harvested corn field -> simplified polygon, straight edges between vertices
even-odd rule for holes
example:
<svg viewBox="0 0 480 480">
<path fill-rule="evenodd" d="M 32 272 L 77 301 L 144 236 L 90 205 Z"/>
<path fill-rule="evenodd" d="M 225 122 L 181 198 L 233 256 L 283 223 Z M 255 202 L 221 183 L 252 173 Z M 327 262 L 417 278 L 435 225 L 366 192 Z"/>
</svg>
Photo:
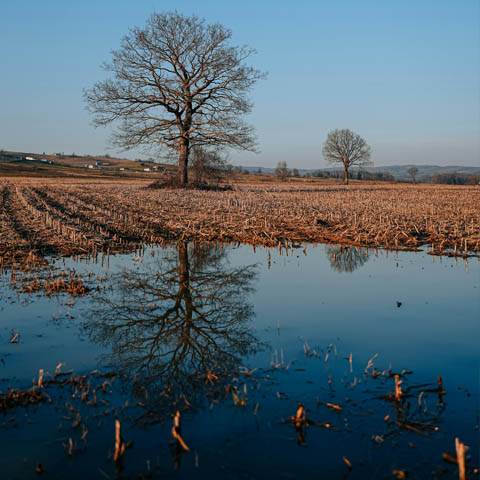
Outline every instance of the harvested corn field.
<svg viewBox="0 0 480 480">
<path fill-rule="evenodd" d="M 476 187 L 457 187 L 394 185 L 353 185 L 346 187 L 329 184 L 294 184 L 246 185 L 236 186 L 233 191 L 220 192 L 150 189 L 145 182 L 94 182 L 55 180 L 1 179 L 0 184 L 0 263 L 7 264 L 15 261 L 34 262 L 48 254 L 70 255 L 130 251 L 145 243 L 153 244 L 181 240 L 196 240 L 218 242 L 236 242 L 269 246 L 310 242 L 327 242 L 393 249 L 414 249 L 427 245 L 431 253 L 466 255 L 480 252 L 480 190 Z"/>
</svg>

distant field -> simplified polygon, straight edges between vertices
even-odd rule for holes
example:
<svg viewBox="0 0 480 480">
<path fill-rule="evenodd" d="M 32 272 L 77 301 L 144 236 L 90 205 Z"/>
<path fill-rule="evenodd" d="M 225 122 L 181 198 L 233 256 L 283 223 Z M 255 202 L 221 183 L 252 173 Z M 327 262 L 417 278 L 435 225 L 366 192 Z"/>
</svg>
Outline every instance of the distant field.
<svg viewBox="0 0 480 480">
<path fill-rule="evenodd" d="M 480 251 L 480 189 L 476 187 L 457 187 L 392 185 L 327 185 L 302 183 L 238 184 L 232 192 L 217 192 L 145 189 L 148 183 L 128 180 L 120 181 L 97 181 L 24 179 L 0 178 L 0 262 L 9 262 L 29 255 L 95 253 L 105 251 L 130 251 L 142 243 L 161 243 L 178 239 L 221 242 L 240 242 L 258 245 L 299 244 L 303 242 L 326 242 L 395 249 L 414 249 L 426 244 L 435 253 L 471 254 Z"/>
</svg>

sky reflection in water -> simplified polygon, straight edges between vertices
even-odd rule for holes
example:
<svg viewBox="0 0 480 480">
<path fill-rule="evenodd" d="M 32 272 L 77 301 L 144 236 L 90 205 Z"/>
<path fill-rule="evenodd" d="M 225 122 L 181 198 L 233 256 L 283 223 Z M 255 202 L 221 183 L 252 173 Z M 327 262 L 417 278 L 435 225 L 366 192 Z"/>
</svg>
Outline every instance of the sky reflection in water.
<svg viewBox="0 0 480 480">
<path fill-rule="evenodd" d="M 376 385 L 362 377 L 367 361 L 376 353 L 375 368 L 414 371 L 415 380 L 408 383 L 434 383 L 440 374 L 448 393 L 440 419 L 444 432 L 423 446 L 421 458 L 435 458 L 439 449 L 451 447 L 453 435 L 462 435 L 466 442 L 475 442 L 475 401 L 478 397 L 478 340 L 480 309 L 479 260 L 470 260 L 467 273 L 464 262 L 417 253 L 389 253 L 330 246 L 291 250 L 288 257 L 270 249 L 270 267 L 266 250 L 243 246 L 212 250 L 199 246 L 183 245 L 179 248 L 147 250 L 144 258 L 111 257 L 108 274 L 98 266 L 65 260 L 65 265 L 85 274 L 90 271 L 104 275 L 101 292 L 68 305 L 66 297 L 19 297 L 4 288 L 1 299 L 0 339 L 3 344 L 0 391 L 7 385 L 28 387 L 40 367 L 52 373 L 59 361 L 78 372 L 107 367 L 126 374 L 117 395 L 143 401 L 145 407 L 136 417 L 160 422 L 182 403 L 182 393 L 192 405 L 207 408 L 185 416 L 184 433 L 197 452 L 181 459 L 181 474 L 217 475 L 226 470 L 233 479 L 249 472 L 264 478 L 276 478 L 283 473 L 299 476 L 321 470 L 328 478 L 346 470 L 340 456 L 367 463 L 362 474 L 352 471 L 352 479 L 372 471 L 377 445 L 371 442 L 371 433 L 384 430 L 383 413 L 378 419 L 355 417 L 356 406 L 336 415 L 321 409 L 324 402 L 364 402 L 377 396 L 369 392 L 390 390 L 388 379 Z M 173 464 L 166 465 L 169 420 L 141 431 L 133 425 L 126 427 L 130 438 L 135 437 L 137 456 L 127 464 L 126 473 L 143 472 L 146 459 L 161 456 L 161 474 L 169 476 Z M 296 450 L 296 433 L 279 421 L 294 413 L 297 400 L 305 403 L 309 417 L 346 426 L 342 433 L 310 429 L 306 437 L 306 447 L 327 449 L 324 459 L 312 454 L 312 449 Z M 225 402 L 219 394 L 233 379 L 223 375 L 242 367 L 268 369 L 272 363 L 282 366 L 271 374 L 271 381 L 247 384 L 247 408 L 233 408 L 230 395 Z M 27 430 L 0 431 L 0 438 L 10 436 L 10 455 L 20 460 L 31 448 L 33 457 L 45 451 L 45 439 L 54 434 L 45 413 L 43 438 L 32 426 L 27 427 L 44 440 L 29 443 Z M 89 448 L 84 473 L 106 462 L 105 453 L 111 434 L 100 428 L 91 444 L 99 446 L 95 454 Z M 412 463 L 410 449 L 383 449 L 375 468 L 387 472 L 393 463 Z M 74 461 L 57 464 L 53 471 L 79 475 L 82 471 Z M 11 328 L 21 332 L 21 344 L 8 345 Z M 9 473 L 24 476 L 23 468 L 11 461 Z M 346 359 L 352 353 L 352 373 Z M 428 408 L 434 412 L 433 400 L 428 398 Z M 389 410 L 380 402 L 374 409 Z M 307 358 L 305 352 L 315 351 L 316 356 Z M 257 415 L 251 412 L 258 402 Z"/>
</svg>

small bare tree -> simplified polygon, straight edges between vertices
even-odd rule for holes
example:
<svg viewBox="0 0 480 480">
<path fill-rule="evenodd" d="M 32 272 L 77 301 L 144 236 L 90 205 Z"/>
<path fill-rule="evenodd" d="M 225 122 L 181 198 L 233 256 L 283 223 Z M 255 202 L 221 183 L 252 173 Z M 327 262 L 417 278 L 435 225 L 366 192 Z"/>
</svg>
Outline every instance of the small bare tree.
<svg viewBox="0 0 480 480">
<path fill-rule="evenodd" d="M 285 181 L 289 174 L 290 173 L 286 161 L 279 161 L 276 168 L 275 169 L 275 175 L 281 179 L 283 181 Z"/>
<path fill-rule="evenodd" d="M 224 179 L 227 171 L 227 163 L 224 157 L 218 151 L 209 151 L 204 148 L 196 146 L 192 150 L 192 158 L 191 167 L 196 183 L 201 184 L 206 184 L 211 183 L 217 185 Z"/>
<path fill-rule="evenodd" d="M 357 134 L 347 129 L 340 130 L 336 129 L 328 133 L 327 139 L 324 144 L 322 152 L 325 159 L 330 163 L 339 163 L 343 164 L 345 174 L 344 179 L 345 184 L 349 184 L 349 168 L 354 165 L 359 166 L 367 166 L 373 163 L 370 159 L 371 153 L 371 149 L 364 139 Z"/>
<path fill-rule="evenodd" d="M 410 166 L 407 171 L 408 173 L 412 178 L 412 182 L 415 186 L 416 182 L 416 176 L 418 172 L 418 168 L 414 166 Z"/>
<path fill-rule="evenodd" d="M 123 38 L 120 48 L 112 52 L 112 63 L 104 63 L 104 69 L 112 73 L 112 77 L 96 83 L 92 88 L 85 90 L 84 96 L 89 110 L 93 113 L 94 126 L 105 126 L 115 122 L 119 128 L 112 134 L 113 145 L 127 149 L 157 146 L 178 153 L 179 183 L 187 183 L 189 154 L 192 146 L 226 146 L 244 150 L 255 151 L 255 140 L 252 127 L 244 123 L 242 116 L 251 111 L 252 105 L 246 96 L 257 80 L 264 77 L 263 73 L 249 66 L 245 62 L 255 51 L 247 47 L 230 46 L 231 31 L 219 24 L 206 24 L 201 18 L 174 13 L 152 14 L 144 28 L 135 27 Z"/>
</svg>

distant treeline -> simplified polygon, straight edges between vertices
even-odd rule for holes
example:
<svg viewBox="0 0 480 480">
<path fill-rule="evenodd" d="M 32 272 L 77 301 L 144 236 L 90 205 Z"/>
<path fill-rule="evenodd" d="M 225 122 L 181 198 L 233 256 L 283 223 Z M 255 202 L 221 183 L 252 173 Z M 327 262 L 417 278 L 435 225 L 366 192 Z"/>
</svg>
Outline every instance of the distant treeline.
<svg viewBox="0 0 480 480">
<path fill-rule="evenodd" d="M 366 171 L 360 170 L 362 171 L 354 171 L 350 173 L 350 178 L 358 180 L 381 181 L 393 182 L 396 181 L 395 177 L 391 174 L 387 172 L 372 172 Z M 316 170 L 309 174 L 305 174 L 306 177 L 327 178 L 335 178 L 344 179 L 344 172 L 339 170 L 337 171 L 332 171 Z"/>
<path fill-rule="evenodd" d="M 428 183 L 442 184 L 457 185 L 480 185 L 480 175 L 470 174 L 462 174 L 453 172 L 451 173 L 446 173 L 436 174 L 428 178 L 422 180 Z"/>
<path fill-rule="evenodd" d="M 480 185 L 480 175 L 476 174 L 467 174 L 451 172 L 449 173 L 442 173 L 431 175 L 416 175 L 416 183 L 427 183 L 457 185 Z M 289 177 L 320 178 L 329 179 L 327 178 L 344 179 L 344 174 L 343 170 L 316 170 L 302 174 L 299 173 L 298 169 L 294 168 L 292 170 L 285 168 L 281 171 L 277 167 L 276 175 L 284 179 Z M 383 171 L 372 172 L 365 170 L 350 171 L 350 178 L 355 180 L 376 181 L 407 183 L 411 183 L 413 178 L 396 178 L 393 174 Z M 227 166 L 226 170 L 231 172 L 247 174 L 251 172 L 241 167 L 237 167 Z M 259 174 L 263 174 L 262 168 L 258 168 L 254 173 Z"/>
<path fill-rule="evenodd" d="M 437 184 L 460 185 L 480 185 L 480 175 L 474 174 L 465 174 L 452 172 L 450 173 L 442 173 L 431 175 L 421 175 L 415 179 L 417 183 L 430 183 Z M 381 172 L 355 171 L 350 174 L 351 179 L 362 180 L 376 181 L 397 182 L 410 182 L 412 179 L 397 179 L 391 174 L 387 172 Z M 343 171 L 331 171 L 317 170 L 309 174 L 305 174 L 305 177 L 327 178 L 337 178 L 342 179 L 344 175 Z"/>
<path fill-rule="evenodd" d="M 20 156 L 22 155 L 8 153 L 2 150 L 0 150 L 0 162 L 8 162 L 19 161 L 23 159 L 24 157 Z"/>
</svg>

